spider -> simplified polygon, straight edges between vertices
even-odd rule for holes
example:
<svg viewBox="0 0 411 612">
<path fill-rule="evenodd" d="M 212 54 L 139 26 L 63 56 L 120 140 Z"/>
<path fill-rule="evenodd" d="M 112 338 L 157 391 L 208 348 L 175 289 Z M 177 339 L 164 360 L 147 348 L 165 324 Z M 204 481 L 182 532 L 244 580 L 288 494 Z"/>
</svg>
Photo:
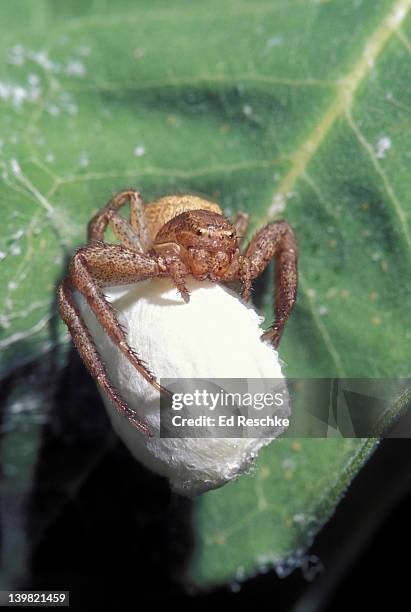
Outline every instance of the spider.
<svg viewBox="0 0 411 612">
<path fill-rule="evenodd" d="M 240 251 L 240 240 L 248 227 L 248 214 L 239 212 L 233 224 L 228 221 L 217 204 L 192 195 L 171 195 L 145 205 L 139 192 L 130 190 L 118 193 L 90 221 L 88 227 L 88 243 L 77 250 L 72 258 L 68 274 L 58 288 L 58 299 L 60 314 L 67 326 L 77 349 L 90 373 L 114 405 L 142 433 L 149 434 L 147 427 L 124 401 L 119 393 L 110 382 L 105 367 L 73 297 L 73 290 L 79 291 L 85 298 L 104 330 L 140 374 L 157 390 L 164 394 L 169 394 L 134 349 L 129 345 L 124 331 L 117 319 L 116 313 L 102 292 L 105 286 L 124 285 L 156 277 L 170 277 L 186 303 L 190 298 L 184 278 L 189 275 L 199 280 L 208 279 L 216 282 L 241 281 L 241 297 L 247 302 L 251 291 L 251 281 L 260 275 L 274 256 L 275 260 L 275 322 L 270 330 L 262 334 L 262 340 L 269 340 L 277 348 L 285 325 L 296 299 L 298 250 L 294 232 L 284 219 L 272 222 L 256 233 L 244 251 Z M 108 244 L 103 241 L 108 224 L 121 244 Z M 128 201 L 130 206 L 130 223 L 117 212 Z"/>
</svg>

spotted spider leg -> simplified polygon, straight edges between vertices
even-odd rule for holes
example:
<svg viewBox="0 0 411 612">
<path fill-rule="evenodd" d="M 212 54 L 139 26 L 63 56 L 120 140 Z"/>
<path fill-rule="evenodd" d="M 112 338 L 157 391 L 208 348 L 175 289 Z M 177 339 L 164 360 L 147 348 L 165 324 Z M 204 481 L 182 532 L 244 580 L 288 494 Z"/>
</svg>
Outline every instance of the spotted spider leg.
<svg viewBox="0 0 411 612">
<path fill-rule="evenodd" d="M 243 262 L 243 276 L 249 281 L 259 276 L 267 266 L 274 256 L 275 262 L 275 321 L 271 329 L 263 334 L 262 339 L 272 341 L 274 348 L 278 346 L 285 325 L 296 300 L 297 288 L 297 269 L 298 249 L 296 240 L 293 230 L 285 220 L 279 220 L 267 225 L 254 236 L 246 250 Z M 250 283 L 244 282 L 243 298 L 248 300 L 250 292 Z"/>
<path fill-rule="evenodd" d="M 116 406 L 141 431 L 147 434 L 147 427 L 139 420 L 134 412 L 125 403 L 110 383 L 105 367 L 72 295 L 74 289 L 78 290 L 86 299 L 90 307 L 105 331 L 139 373 L 156 389 L 168 396 L 169 392 L 160 385 L 154 375 L 127 342 L 126 336 L 117 319 L 116 313 L 103 294 L 102 286 L 128 284 L 154 277 L 168 274 L 166 266 L 153 258 L 118 245 L 112 245 L 94 242 L 78 250 L 73 258 L 68 275 L 59 288 L 59 306 L 61 315 L 69 329 L 75 344 L 87 368 Z"/>
<path fill-rule="evenodd" d="M 72 287 L 67 279 L 61 283 L 58 292 L 58 296 L 60 313 L 70 332 L 74 343 L 85 365 L 97 383 L 120 412 L 126 416 L 133 425 L 145 435 L 149 435 L 148 427 L 140 421 L 137 415 L 122 399 L 119 393 L 110 382 L 103 362 L 96 348 L 92 338 L 76 305 L 73 299 L 72 292 Z"/>
<path fill-rule="evenodd" d="M 115 235 L 122 244 L 128 248 L 143 253 L 147 251 L 151 243 L 149 232 L 145 220 L 143 201 L 140 193 L 133 191 L 124 191 L 115 195 L 90 221 L 88 227 L 88 241 L 104 241 L 104 235 L 108 225 L 110 225 Z M 116 211 L 128 202 L 130 203 L 130 223 Z"/>
</svg>

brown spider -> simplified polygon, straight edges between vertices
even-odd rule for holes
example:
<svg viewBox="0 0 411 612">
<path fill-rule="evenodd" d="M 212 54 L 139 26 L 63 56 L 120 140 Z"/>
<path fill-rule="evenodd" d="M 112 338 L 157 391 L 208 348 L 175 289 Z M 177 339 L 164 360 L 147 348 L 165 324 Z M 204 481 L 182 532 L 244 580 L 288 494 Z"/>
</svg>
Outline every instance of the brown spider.
<svg viewBox="0 0 411 612">
<path fill-rule="evenodd" d="M 199 280 L 208 279 L 218 282 L 241 280 L 242 286 L 241 296 L 245 300 L 249 299 L 252 280 L 260 275 L 274 256 L 276 264 L 275 311 L 276 319 L 271 329 L 262 335 L 262 339 L 271 341 L 277 348 L 284 327 L 296 299 L 297 281 L 297 243 L 291 227 L 283 220 L 275 221 L 258 231 L 242 255 L 239 243 L 248 226 L 248 214 L 238 213 L 233 225 L 224 217 L 218 205 L 195 196 L 167 196 L 144 206 L 139 192 L 123 191 L 116 195 L 88 224 L 88 244 L 78 249 L 72 259 L 68 274 L 59 287 L 58 293 L 60 313 L 87 368 L 115 406 L 142 432 L 148 433 L 148 428 L 126 404 L 110 382 L 101 358 L 73 297 L 73 290 L 79 291 L 85 298 L 104 330 L 141 375 L 156 389 L 163 393 L 168 393 L 129 344 L 115 312 L 102 291 L 104 286 L 125 285 L 154 277 L 167 276 L 171 278 L 187 303 L 190 297 L 185 284 L 185 276 L 190 275 Z M 104 233 L 109 224 L 122 245 L 104 243 Z M 116 211 L 128 201 L 130 205 L 130 223 Z"/>
</svg>

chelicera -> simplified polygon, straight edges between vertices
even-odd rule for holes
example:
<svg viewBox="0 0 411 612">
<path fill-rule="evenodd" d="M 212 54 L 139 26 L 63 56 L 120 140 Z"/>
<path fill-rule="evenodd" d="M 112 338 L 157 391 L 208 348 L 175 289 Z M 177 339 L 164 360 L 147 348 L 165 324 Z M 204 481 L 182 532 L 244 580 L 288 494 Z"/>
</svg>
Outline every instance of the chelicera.
<svg viewBox="0 0 411 612">
<path fill-rule="evenodd" d="M 261 338 L 277 347 L 285 325 L 296 299 L 297 283 L 297 243 L 291 227 L 283 220 L 274 221 L 258 231 L 244 250 L 240 249 L 240 241 L 248 226 L 248 215 L 240 212 L 231 224 L 217 204 L 192 195 L 167 196 L 144 206 L 140 193 L 133 191 L 119 192 L 88 224 L 88 243 L 77 250 L 72 259 L 68 274 L 59 287 L 59 305 L 60 313 L 88 370 L 113 403 L 140 432 L 148 433 L 147 426 L 138 419 L 136 414 L 125 402 L 110 382 L 105 367 L 73 297 L 73 290 L 77 290 L 84 296 L 104 330 L 141 375 L 156 389 L 163 393 L 168 393 L 159 383 L 155 375 L 143 361 L 136 349 L 129 345 L 124 331 L 118 321 L 116 312 L 104 296 L 103 288 L 107 286 L 125 285 L 156 277 L 171 277 L 185 302 L 191 299 L 184 280 L 189 275 L 199 280 L 208 279 L 217 282 L 241 281 L 241 298 L 246 301 L 250 298 L 251 282 L 262 273 L 272 258 L 275 258 L 275 323 Z M 108 224 L 121 244 L 108 244 L 103 241 Z M 117 212 L 128 201 L 130 206 L 130 222 Z"/>
</svg>

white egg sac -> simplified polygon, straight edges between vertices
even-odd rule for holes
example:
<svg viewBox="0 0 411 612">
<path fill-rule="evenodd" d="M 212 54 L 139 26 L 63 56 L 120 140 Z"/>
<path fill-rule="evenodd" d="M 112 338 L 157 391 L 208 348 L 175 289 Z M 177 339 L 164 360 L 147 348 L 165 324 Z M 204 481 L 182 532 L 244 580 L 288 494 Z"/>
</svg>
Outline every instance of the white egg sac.
<svg viewBox="0 0 411 612">
<path fill-rule="evenodd" d="M 126 331 L 129 343 L 160 381 L 165 378 L 198 378 L 283 379 L 277 352 L 267 343 L 260 341 L 262 319 L 252 307 L 243 303 L 236 293 L 220 285 L 206 281 L 187 280 L 190 297 L 189 303 L 185 303 L 169 279 L 155 279 L 123 288 L 105 288 L 104 293 L 117 311 L 119 320 Z M 117 348 L 100 325 L 84 299 L 76 293 L 76 299 L 99 352 L 105 362 L 110 380 L 128 404 L 150 428 L 152 437 L 144 436 L 103 396 L 113 427 L 135 457 L 151 470 L 168 478 L 173 490 L 184 495 L 191 496 L 219 487 L 238 476 L 252 464 L 260 449 L 283 431 L 283 426 L 273 428 L 268 437 L 248 438 L 168 438 L 160 437 L 160 394 L 142 377 Z M 281 411 L 282 418 L 290 415 L 288 397 Z"/>
</svg>

